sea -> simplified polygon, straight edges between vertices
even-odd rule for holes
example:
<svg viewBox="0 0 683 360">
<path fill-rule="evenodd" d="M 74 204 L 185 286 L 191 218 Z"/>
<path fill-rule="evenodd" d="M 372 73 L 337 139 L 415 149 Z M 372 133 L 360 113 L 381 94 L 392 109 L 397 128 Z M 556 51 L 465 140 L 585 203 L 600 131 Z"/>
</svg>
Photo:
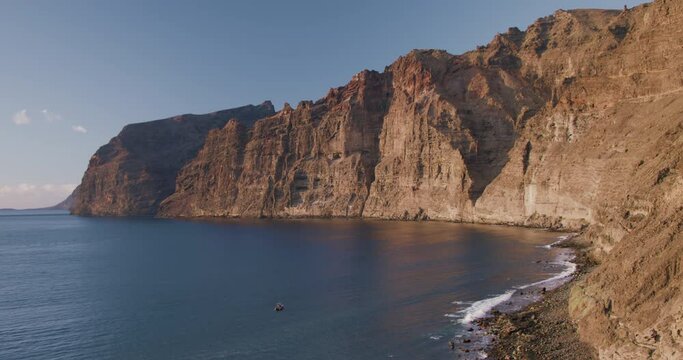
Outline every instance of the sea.
<svg viewBox="0 0 683 360">
<path fill-rule="evenodd" d="M 375 220 L 205 220 L 187 221 L 147 218 L 107 218 L 77 217 L 61 211 L 0 211 L 0 359 L 269 359 L 452 359 L 458 357 L 485 358 L 486 335 L 475 324 L 497 306 L 510 308 L 516 293 L 536 294 L 541 286 L 550 286 L 570 276 L 574 268 L 567 250 L 550 246 L 569 235 L 529 228 L 432 222 L 406 222 Z M 284 304 L 284 311 L 273 311 L 276 303 Z M 456 349 L 450 351 L 448 341 L 455 341 Z"/>
</svg>

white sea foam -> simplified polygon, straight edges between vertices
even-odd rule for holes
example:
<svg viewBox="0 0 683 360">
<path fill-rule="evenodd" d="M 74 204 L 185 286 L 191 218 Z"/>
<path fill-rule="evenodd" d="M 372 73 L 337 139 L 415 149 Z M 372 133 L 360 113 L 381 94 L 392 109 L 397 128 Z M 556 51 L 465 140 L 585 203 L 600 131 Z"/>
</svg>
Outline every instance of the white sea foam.
<svg viewBox="0 0 683 360">
<path fill-rule="evenodd" d="M 439 340 L 444 336 L 440 335 L 433 335 L 429 337 L 431 340 Z"/>
<path fill-rule="evenodd" d="M 525 289 L 529 287 L 542 285 L 544 284 L 555 285 L 560 283 L 560 281 L 565 279 L 571 276 L 577 269 L 577 265 L 572 262 L 574 256 L 569 256 L 565 254 L 560 256 L 557 261 L 552 263 L 555 264 L 564 266 L 564 270 L 550 278 L 533 283 L 525 285 L 519 287 L 519 289 Z"/>
<path fill-rule="evenodd" d="M 460 322 L 463 324 L 469 324 L 476 320 L 484 317 L 493 309 L 497 306 L 511 299 L 516 291 L 531 287 L 535 287 L 546 284 L 550 287 L 561 284 L 564 280 L 569 278 L 577 269 L 577 265 L 572 262 L 574 256 L 567 253 L 560 254 L 555 262 L 551 263 L 565 267 L 561 272 L 547 279 L 517 287 L 506 292 L 492 297 L 474 302 L 467 308 L 460 312 L 464 314 Z M 569 239 L 572 235 L 566 235 L 558 238 L 558 241 L 543 247 L 550 249 L 555 244 Z M 455 314 L 445 314 L 450 317 Z"/>
<path fill-rule="evenodd" d="M 550 244 L 538 246 L 539 247 L 547 249 L 551 249 L 552 247 L 561 243 L 569 239 L 575 235 L 573 234 L 569 234 L 567 235 L 563 235 L 558 237 L 556 241 Z"/>
<path fill-rule="evenodd" d="M 463 324 L 469 324 L 475 320 L 483 317 L 496 306 L 504 302 L 509 300 L 512 296 L 516 290 L 510 290 L 502 294 L 489 298 L 475 302 L 470 306 L 467 309 L 463 310 L 464 315 L 460 322 Z"/>
</svg>

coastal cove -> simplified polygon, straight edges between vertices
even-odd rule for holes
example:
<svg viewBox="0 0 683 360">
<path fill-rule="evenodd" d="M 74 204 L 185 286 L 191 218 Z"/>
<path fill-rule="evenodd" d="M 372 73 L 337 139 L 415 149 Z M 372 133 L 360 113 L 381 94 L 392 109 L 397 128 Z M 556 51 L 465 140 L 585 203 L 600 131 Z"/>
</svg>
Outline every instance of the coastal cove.
<svg viewBox="0 0 683 360">
<path fill-rule="evenodd" d="M 69 216 L 63 212 L 45 211 L 37 212 L 0 212 L 0 286 L 7 295 L 0 299 L 0 317 L 13 320 L 0 324 L 0 357 L 4 359 L 32 358 L 39 359 L 136 358 L 167 359 L 184 358 L 297 359 L 396 358 L 449 359 L 455 355 L 446 348 L 449 338 L 457 338 L 460 354 L 476 357 L 489 340 L 473 323 L 497 306 L 515 310 L 538 298 L 542 287 L 550 288 L 571 270 L 568 250 L 549 246 L 568 235 L 536 229 L 440 222 L 407 222 L 360 220 L 219 220 L 185 221 L 144 218 L 88 218 Z M 271 311 L 277 301 L 287 306 L 281 314 Z"/>
<path fill-rule="evenodd" d="M 344 84 L 319 93 L 317 100 L 294 99 L 299 102 L 275 107 L 266 93 L 242 106 L 201 114 L 185 114 L 125 125 L 118 134 L 92 154 L 79 185 L 65 202 L 72 214 L 87 216 L 151 216 L 171 219 L 228 218 L 297 218 L 302 217 L 425 220 L 514 225 L 580 231 L 581 252 L 596 267 L 542 300 L 543 304 L 554 303 L 558 318 L 536 310 L 509 319 L 513 328 L 529 330 L 527 317 L 542 315 L 551 324 L 568 324 L 571 341 L 591 348 L 589 357 L 604 359 L 678 359 L 683 351 L 683 240 L 683 121 L 683 55 L 683 1 L 657 0 L 636 6 L 613 9 L 559 9 L 524 28 L 510 27 L 486 44 L 457 55 L 440 49 L 414 49 L 379 70 L 361 69 Z M 528 288 L 518 288 L 569 270 L 566 258 L 547 276 L 508 283 L 493 280 L 513 276 L 496 261 L 504 246 L 495 245 L 473 264 L 456 257 L 449 262 L 463 265 L 470 272 L 502 271 L 500 278 L 476 278 L 489 289 L 456 286 L 443 291 L 456 299 L 431 304 L 418 297 L 410 301 L 427 306 L 431 317 L 443 302 L 464 301 L 461 307 L 499 303 L 500 307 L 528 296 Z M 400 354 L 424 354 L 423 344 L 403 339 L 386 349 L 376 348 L 377 339 L 365 339 L 371 358 Z M 455 269 L 420 274 L 420 281 L 400 281 L 396 287 L 416 290 L 433 283 L 454 285 L 441 279 Z M 420 331 L 418 324 L 395 322 L 406 317 L 400 311 L 375 330 L 385 336 L 398 332 Z M 349 278 L 359 283 L 388 286 L 390 278 L 374 275 L 374 267 L 363 276 Z M 550 358 L 558 349 L 531 349 L 531 353 L 517 351 L 520 358 Z M 461 309 L 455 306 L 442 312 L 446 321 L 457 322 Z M 343 352 L 345 340 L 337 338 L 325 348 L 334 353 Z M 565 348 L 561 357 L 585 359 L 580 353 Z M 426 236 L 412 252 L 428 248 L 433 240 Z M 458 253 L 436 252 L 436 263 L 426 262 L 428 268 L 438 268 L 440 256 Z M 455 296 L 471 290 L 481 292 L 464 300 Z M 557 333 L 541 329 L 540 343 Z M 526 264 L 546 265 L 527 253 Z M 365 239 L 364 247 L 378 243 Z M 373 319 L 361 316 L 359 324 Z M 417 256 L 407 252 L 406 260 Z"/>
<path fill-rule="evenodd" d="M 0 106 L 0 239 L 0 360 L 212 360 L 425 359 L 578 360 L 683 359 L 683 0 L 583 0 L 506 2 L 428 1 L 417 2 L 213 1 L 154 1 L 15 1 L 4 7 L 0 36 L 14 55 L 1 58 L 5 81 Z"/>
</svg>

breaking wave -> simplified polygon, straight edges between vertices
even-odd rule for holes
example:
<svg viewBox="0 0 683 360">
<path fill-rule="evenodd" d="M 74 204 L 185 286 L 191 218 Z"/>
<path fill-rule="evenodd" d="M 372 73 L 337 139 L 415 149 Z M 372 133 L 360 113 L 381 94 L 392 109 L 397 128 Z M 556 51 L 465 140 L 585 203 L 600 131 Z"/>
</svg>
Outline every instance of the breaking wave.
<svg viewBox="0 0 683 360">
<path fill-rule="evenodd" d="M 539 287 L 543 285 L 548 288 L 552 289 L 560 285 L 577 271 L 577 266 L 573 261 L 574 257 L 573 253 L 565 252 L 558 255 L 556 260 L 551 264 L 563 266 L 563 270 L 549 278 L 536 282 L 515 287 L 501 294 L 488 298 L 474 302 L 467 308 L 459 312 L 463 316 L 460 320 L 460 324 L 469 324 L 478 319 L 485 317 L 496 307 L 501 304 L 510 300 L 517 291 L 533 287 Z M 551 244 L 542 246 L 544 248 L 550 249 L 554 245 L 567 240 L 573 236 L 571 234 L 559 237 L 557 241 Z M 455 317 L 454 314 L 446 314 L 447 317 Z"/>
<path fill-rule="evenodd" d="M 469 324 L 473 321 L 477 319 L 481 318 L 485 316 L 495 307 L 500 304 L 509 300 L 515 292 L 516 290 L 512 289 L 502 294 L 489 298 L 474 302 L 471 306 L 464 310 L 463 309 L 464 317 L 459 321 L 463 324 Z"/>
</svg>

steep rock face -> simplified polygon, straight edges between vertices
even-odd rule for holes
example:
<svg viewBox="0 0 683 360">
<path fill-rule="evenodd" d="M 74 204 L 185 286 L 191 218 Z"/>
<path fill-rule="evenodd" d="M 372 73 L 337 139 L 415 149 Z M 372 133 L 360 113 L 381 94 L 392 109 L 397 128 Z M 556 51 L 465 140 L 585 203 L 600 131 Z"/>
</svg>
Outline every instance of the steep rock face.
<svg viewBox="0 0 683 360">
<path fill-rule="evenodd" d="M 214 129 L 208 134 L 205 145 L 194 160 L 183 170 L 178 179 L 176 193 L 171 196 L 180 197 L 185 200 L 192 194 L 192 201 L 175 201 L 178 207 L 171 209 L 170 200 L 166 199 L 165 211 L 169 213 L 185 214 L 190 213 L 191 209 L 199 206 L 214 209 L 227 209 L 235 201 L 237 194 L 237 182 L 242 170 L 244 155 L 244 147 L 247 140 L 247 128 L 237 120 L 231 119 L 223 129 Z M 226 212 L 219 215 L 228 215 Z"/>
<path fill-rule="evenodd" d="M 387 71 L 393 75 L 394 95 L 379 139 L 381 160 L 375 170 L 375 180 L 363 215 L 370 217 L 420 219 L 466 220 L 472 217 L 472 204 L 480 198 L 484 190 L 498 175 L 508 160 L 508 152 L 515 143 L 518 128 L 543 104 L 542 96 L 522 78 L 517 75 L 514 62 L 500 66 L 480 66 L 465 56 L 453 56 L 441 51 L 414 51 L 393 64 Z"/>
<path fill-rule="evenodd" d="M 209 131 L 223 126 L 230 118 L 237 118 L 248 124 L 259 118 L 270 115 L 274 112 L 273 105 L 267 102 L 259 106 L 251 105 L 204 115 L 185 115 L 149 122 L 128 125 L 106 145 L 102 146 L 93 156 L 84 175 L 72 208 L 73 213 L 81 215 L 152 215 L 157 212 L 159 203 L 174 192 L 177 173 L 187 162 L 195 157 Z"/>
<path fill-rule="evenodd" d="M 616 29 L 628 29 L 616 54 L 620 68 L 615 68 L 612 77 L 621 81 L 622 96 L 606 112 L 600 122 L 617 126 L 603 125 L 602 145 L 595 145 L 604 150 L 602 157 L 610 158 L 609 165 L 610 174 L 604 176 L 606 185 L 595 211 L 596 216 L 586 235 L 595 246 L 596 253 L 604 261 L 586 280 L 573 288 L 570 310 L 578 322 L 581 336 L 599 349 L 601 358 L 618 359 L 633 359 L 652 358 L 673 359 L 683 357 L 683 297 L 681 293 L 683 252 L 683 180 L 681 176 L 683 152 L 683 42 L 683 4 L 679 1 L 657 1 L 653 4 L 633 9 L 620 18 Z"/>
<path fill-rule="evenodd" d="M 620 152 L 639 141 L 633 134 L 642 124 L 629 122 L 623 106 L 679 88 L 681 80 L 676 54 L 680 49 L 659 39 L 656 9 L 664 6 L 659 3 L 627 11 L 587 10 L 561 11 L 539 20 L 523 32 L 515 28 L 497 36 L 489 45 L 459 56 L 436 50 L 414 51 L 396 61 L 381 74 L 369 73 L 382 81 L 377 91 L 361 93 L 358 78 L 337 91 L 352 100 L 359 95 L 358 109 L 367 107 L 371 99 L 384 107 L 361 112 L 331 102 L 335 92 L 314 103 L 306 102 L 256 123 L 243 146 L 228 151 L 243 153 L 242 163 L 228 189 L 210 185 L 222 156 L 207 148 L 197 160 L 208 172 L 192 165 L 180 175 L 178 191 L 161 207 L 163 216 L 355 216 L 410 219 L 437 219 L 539 226 L 575 229 L 601 221 L 600 216 L 629 184 L 623 160 L 640 161 L 638 154 Z M 217 189 L 235 199 L 221 206 L 210 205 Z M 340 148 L 337 144 L 358 138 L 363 145 L 360 151 Z M 662 128 L 655 128 L 651 137 L 657 137 Z M 350 131 L 335 132 L 334 126 Z"/>
<path fill-rule="evenodd" d="M 683 272 L 681 266 L 683 262 L 683 164 L 683 97 L 669 95 L 653 101 L 638 105 L 637 116 L 654 116 L 658 119 L 652 126 L 666 129 L 663 136 L 651 137 L 651 130 L 637 135 L 643 137 L 642 148 L 636 149 L 642 157 L 639 162 L 626 162 L 624 174 L 630 181 L 610 208 L 603 208 L 601 220 L 589 229 L 588 238 L 600 246 L 603 262 L 587 279 L 573 288 L 570 300 L 570 313 L 578 322 L 581 336 L 598 349 L 602 359 L 675 359 L 683 356 Z"/>
<path fill-rule="evenodd" d="M 630 183 L 627 162 L 638 162 L 642 143 L 637 134 L 653 118 L 634 122 L 632 117 L 640 108 L 629 105 L 645 97 L 663 93 L 680 87 L 679 65 L 665 61 L 671 54 L 658 56 L 656 60 L 641 64 L 638 60 L 662 49 L 636 39 L 636 25 L 622 25 L 631 22 L 638 25 L 652 7 L 642 7 L 627 12 L 589 11 L 557 12 L 554 16 L 540 20 L 528 29 L 526 37 L 517 48 L 510 46 L 521 61 L 520 72 L 550 94 L 550 101 L 521 130 L 507 166 L 477 204 L 475 221 L 501 221 L 499 207 L 505 206 L 504 216 L 513 222 L 522 217 L 528 225 L 552 225 L 577 228 L 584 224 L 600 222 L 600 213 L 615 205 L 610 203 L 619 198 Z M 627 34 L 614 35 L 615 23 L 630 29 Z M 662 127 L 651 130 L 651 137 L 662 136 Z"/>
<path fill-rule="evenodd" d="M 360 72 L 347 86 L 330 90 L 326 97 L 316 102 L 301 102 L 295 110 L 288 105 L 276 115 L 257 121 L 248 133 L 230 123 L 222 130 L 213 132 L 197 158 L 180 173 L 176 192 L 163 203 L 161 214 L 168 216 L 360 216 L 372 181 L 378 156 L 377 139 L 391 93 L 389 84 L 390 76 L 369 71 Z"/>
<path fill-rule="evenodd" d="M 547 33 L 567 33 L 562 29 L 572 28 L 571 35 L 540 46 L 545 50 L 536 57 L 520 52 L 525 73 L 535 76 L 547 87 L 549 75 L 556 74 L 550 103 L 521 130 L 520 139 L 510 153 L 510 160 L 499 177 L 487 188 L 481 201 L 476 204 L 476 221 L 514 221 L 515 214 L 527 217 L 526 224 L 539 225 L 589 226 L 585 234 L 601 264 L 588 278 L 573 289 L 570 310 L 577 321 L 582 338 L 597 348 L 602 359 L 679 358 L 683 353 L 683 306 L 681 264 L 683 257 L 682 217 L 683 207 L 683 181 L 680 174 L 683 151 L 683 59 L 683 3 L 674 1 L 658 1 L 625 12 L 600 14 L 582 11 L 556 14 L 553 19 L 542 19 L 527 32 L 544 26 Z M 573 44 L 571 38 L 580 35 L 583 40 Z M 569 41 L 564 46 L 559 40 Z"/>
</svg>

